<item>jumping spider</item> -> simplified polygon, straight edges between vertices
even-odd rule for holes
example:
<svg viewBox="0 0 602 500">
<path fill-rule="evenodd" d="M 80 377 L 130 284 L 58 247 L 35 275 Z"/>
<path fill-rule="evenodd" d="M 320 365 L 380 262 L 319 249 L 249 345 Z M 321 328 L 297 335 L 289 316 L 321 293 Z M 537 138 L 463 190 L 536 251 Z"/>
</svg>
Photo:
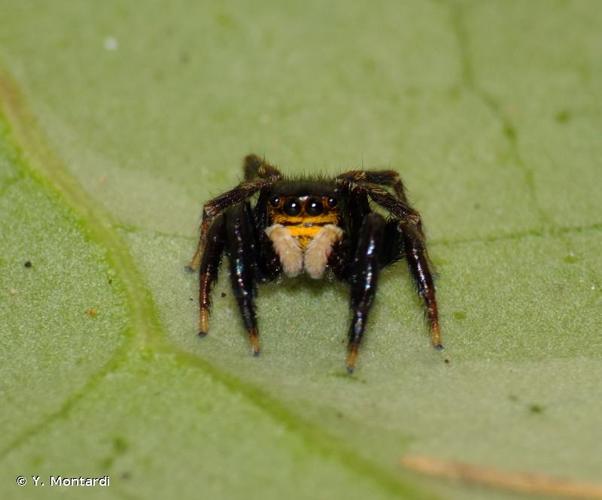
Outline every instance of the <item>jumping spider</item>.
<svg viewBox="0 0 602 500">
<path fill-rule="evenodd" d="M 350 285 L 352 318 L 349 334 L 347 368 L 350 373 L 354 370 L 359 347 L 376 290 L 380 269 L 405 257 L 419 293 L 424 302 L 433 347 L 442 349 L 435 291 L 419 214 L 409 205 L 400 176 L 393 170 L 352 170 L 330 179 L 285 178 L 276 168 L 253 154 L 244 159 L 244 182 L 204 204 L 198 247 L 189 266 L 190 270 L 199 270 L 200 298 L 199 336 L 205 336 L 208 331 L 211 289 L 217 278 L 221 258 L 224 250 L 229 257 L 232 289 L 238 303 L 254 355 L 260 352 L 255 308 L 256 284 L 273 280 L 282 273 L 291 278 L 305 271 L 311 278 L 320 279 L 328 269 L 339 279 Z M 370 202 L 388 214 L 388 218 L 373 210 Z M 249 200 L 258 192 L 258 199 L 253 207 Z"/>
</svg>

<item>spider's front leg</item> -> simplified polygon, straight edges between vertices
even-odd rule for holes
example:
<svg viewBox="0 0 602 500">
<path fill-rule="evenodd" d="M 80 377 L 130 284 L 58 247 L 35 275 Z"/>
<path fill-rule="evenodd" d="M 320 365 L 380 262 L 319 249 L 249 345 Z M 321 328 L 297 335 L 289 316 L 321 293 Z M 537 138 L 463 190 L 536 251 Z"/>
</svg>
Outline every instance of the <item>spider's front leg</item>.
<svg viewBox="0 0 602 500">
<path fill-rule="evenodd" d="M 354 371 L 360 344 L 363 336 L 369 313 L 376 292 L 378 276 L 380 270 L 382 246 L 386 223 L 384 218 L 376 213 L 369 213 L 364 218 L 359 233 L 358 241 L 351 267 L 351 297 L 352 321 L 349 333 L 347 364 L 347 369 L 350 374 Z"/>
<path fill-rule="evenodd" d="M 248 203 L 240 203 L 228 209 L 225 213 L 226 251 L 229 258 L 230 266 L 231 286 L 239 306 L 242 317 L 251 344 L 253 355 L 258 356 L 260 351 L 255 309 L 258 251 L 252 213 Z"/>
</svg>

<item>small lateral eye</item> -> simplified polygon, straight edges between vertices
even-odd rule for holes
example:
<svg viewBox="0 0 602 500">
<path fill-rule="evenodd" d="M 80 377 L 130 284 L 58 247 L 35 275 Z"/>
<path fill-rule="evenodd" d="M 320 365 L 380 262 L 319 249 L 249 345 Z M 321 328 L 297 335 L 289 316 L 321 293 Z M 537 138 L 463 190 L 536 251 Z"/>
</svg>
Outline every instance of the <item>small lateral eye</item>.
<svg viewBox="0 0 602 500">
<path fill-rule="evenodd" d="M 305 209 L 307 214 L 312 215 L 318 215 L 322 213 L 323 209 L 322 203 L 320 199 L 314 197 L 310 197 L 306 202 Z"/>
<path fill-rule="evenodd" d="M 301 210 L 301 206 L 299 201 L 295 198 L 290 198 L 285 202 L 284 207 L 284 211 L 287 215 L 294 216 L 299 214 Z"/>
<path fill-rule="evenodd" d="M 329 207 L 332 208 L 336 207 L 338 202 L 338 200 L 337 199 L 333 197 L 329 197 L 327 201 Z"/>
<path fill-rule="evenodd" d="M 280 203 L 280 197 L 278 196 L 272 196 L 269 201 L 272 206 L 277 207 Z"/>
</svg>

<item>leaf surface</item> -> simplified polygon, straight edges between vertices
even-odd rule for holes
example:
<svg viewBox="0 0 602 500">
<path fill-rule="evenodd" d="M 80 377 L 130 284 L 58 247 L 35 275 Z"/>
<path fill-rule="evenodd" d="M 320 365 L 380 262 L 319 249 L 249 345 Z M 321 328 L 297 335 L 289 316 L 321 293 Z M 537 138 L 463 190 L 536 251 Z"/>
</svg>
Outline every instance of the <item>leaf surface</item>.
<svg viewBox="0 0 602 500">
<path fill-rule="evenodd" d="M 481 497 L 481 490 L 420 478 L 400 469 L 402 455 L 420 454 L 514 471 L 533 471 L 589 482 L 602 481 L 601 414 L 602 303 L 601 94 L 602 17 L 594 2 L 383 2 L 376 8 L 363 3 L 263 2 L 205 5 L 181 0 L 173 3 L 147 2 L 144 9 L 128 3 L 19 2 L 4 9 L 5 27 L 0 35 L 1 100 L 0 169 L 2 318 L 2 413 L 2 497 L 29 493 L 13 484 L 15 474 L 110 474 L 113 488 L 89 490 L 97 497 L 196 496 L 200 491 L 212 498 L 277 497 L 287 490 L 293 498 Z M 425 221 L 437 277 L 446 352 L 430 350 L 420 306 L 403 262 L 384 270 L 356 375 L 347 377 L 343 364 L 348 305 L 346 286 L 300 279 L 260 287 L 258 306 L 263 349 L 260 359 L 250 358 L 225 269 L 216 288 L 210 335 L 201 342 L 196 336 L 196 279 L 182 270 L 194 250 L 201 204 L 239 182 L 241 158 L 250 151 L 263 155 L 287 173 L 334 174 L 347 168 L 384 167 L 398 169 Z M 65 492 L 46 488 L 48 496 Z"/>
</svg>

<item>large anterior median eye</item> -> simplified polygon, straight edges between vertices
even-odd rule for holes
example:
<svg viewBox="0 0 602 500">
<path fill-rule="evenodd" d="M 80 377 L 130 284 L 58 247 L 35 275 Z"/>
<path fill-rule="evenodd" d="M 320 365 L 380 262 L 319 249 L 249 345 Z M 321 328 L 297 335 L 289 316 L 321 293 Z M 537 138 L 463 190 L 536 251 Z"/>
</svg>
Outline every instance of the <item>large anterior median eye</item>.
<svg viewBox="0 0 602 500">
<path fill-rule="evenodd" d="M 309 197 L 306 202 L 305 207 L 306 214 L 314 216 L 319 215 L 323 212 L 322 200 L 314 197 Z"/>
<path fill-rule="evenodd" d="M 301 205 L 298 199 L 294 198 L 290 198 L 285 202 L 284 207 L 284 211 L 287 215 L 294 216 L 299 214 L 301 210 Z"/>
</svg>

